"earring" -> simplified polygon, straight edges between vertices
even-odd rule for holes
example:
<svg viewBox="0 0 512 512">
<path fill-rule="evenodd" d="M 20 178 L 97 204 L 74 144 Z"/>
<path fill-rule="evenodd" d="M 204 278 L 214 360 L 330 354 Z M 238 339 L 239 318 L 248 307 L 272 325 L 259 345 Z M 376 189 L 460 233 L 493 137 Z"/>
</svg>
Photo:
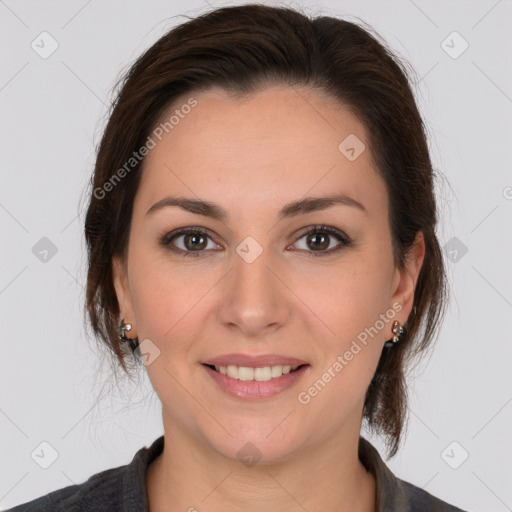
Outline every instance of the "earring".
<svg viewBox="0 0 512 512">
<path fill-rule="evenodd" d="M 126 324 L 124 323 L 124 319 L 120 319 L 119 324 L 119 334 L 118 336 L 121 341 L 128 344 L 133 352 L 137 349 L 139 345 L 138 338 L 128 338 L 125 333 L 128 332 L 132 329 L 132 325 L 128 323 Z"/>
<path fill-rule="evenodd" d="M 390 348 L 394 346 L 399 340 L 400 336 L 403 332 L 404 330 L 400 323 L 398 321 L 394 321 L 393 325 L 392 326 L 392 331 L 394 335 L 392 339 L 387 341 L 386 342 L 384 346 L 387 348 Z"/>
</svg>

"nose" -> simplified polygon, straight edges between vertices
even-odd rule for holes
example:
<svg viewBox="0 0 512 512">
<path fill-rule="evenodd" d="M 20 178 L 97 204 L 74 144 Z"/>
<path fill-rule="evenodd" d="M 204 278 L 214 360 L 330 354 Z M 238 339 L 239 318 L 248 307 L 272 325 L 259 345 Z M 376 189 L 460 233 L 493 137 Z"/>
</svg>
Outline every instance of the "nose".
<svg viewBox="0 0 512 512">
<path fill-rule="evenodd" d="M 290 314 L 291 304 L 289 300 L 290 292 L 284 283 L 285 279 L 280 274 L 276 258 L 272 257 L 270 249 L 265 249 L 255 260 L 245 259 L 237 253 L 233 253 L 233 267 L 226 277 L 223 289 L 223 295 L 218 313 L 219 320 L 226 326 L 232 330 L 236 329 L 247 338 L 260 338 L 282 327 L 286 322 Z"/>
</svg>

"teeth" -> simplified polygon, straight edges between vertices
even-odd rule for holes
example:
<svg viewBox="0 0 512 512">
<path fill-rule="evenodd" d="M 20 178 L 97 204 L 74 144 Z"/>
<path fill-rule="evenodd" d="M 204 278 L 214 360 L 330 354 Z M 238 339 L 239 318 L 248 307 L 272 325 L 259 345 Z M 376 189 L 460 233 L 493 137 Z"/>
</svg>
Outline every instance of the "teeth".
<svg viewBox="0 0 512 512">
<path fill-rule="evenodd" d="M 298 368 L 298 366 L 282 365 L 270 366 L 254 368 L 232 365 L 226 366 L 215 366 L 216 371 L 231 378 L 246 381 L 250 381 L 254 380 L 259 381 L 267 381 L 272 378 L 276 378 L 289 373 Z"/>
<path fill-rule="evenodd" d="M 246 367 L 238 367 L 238 371 L 237 372 L 239 381 L 240 380 L 248 381 L 250 380 L 254 380 L 255 376 L 255 373 L 254 368 Z M 234 376 L 233 375 L 236 371 L 235 367 L 234 366 L 230 376 Z M 228 369 L 230 368 L 229 366 Z"/>
</svg>

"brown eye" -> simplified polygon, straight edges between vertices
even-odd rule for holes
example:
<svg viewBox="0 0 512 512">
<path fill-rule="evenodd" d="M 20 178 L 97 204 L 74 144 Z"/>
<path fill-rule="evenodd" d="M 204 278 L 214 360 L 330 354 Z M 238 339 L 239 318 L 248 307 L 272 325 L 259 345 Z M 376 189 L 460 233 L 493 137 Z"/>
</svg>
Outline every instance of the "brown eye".
<svg viewBox="0 0 512 512">
<path fill-rule="evenodd" d="M 302 247 L 298 247 L 301 251 L 303 250 L 310 255 L 317 256 L 326 256 L 331 254 L 351 245 L 352 241 L 347 235 L 335 228 L 321 225 L 323 226 L 314 226 L 304 233 L 302 235 L 299 240 L 306 239 Z M 333 239 L 339 242 L 337 245 L 333 242 Z"/>
<path fill-rule="evenodd" d="M 310 247 L 315 250 L 324 250 L 328 248 L 330 244 L 330 235 L 319 233 L 308 234 L 306 239 L 306 243 Z"/>
<path fill-rule="evenodd" d="M 197 256 L 209 249 L 218 249 L 220 246 L 213 242 L 210 235 L 205 231 L 198 229 L 183 229 L 165 235 L 161 241 L 162 244 L 172 250 L 186 256 Z"/>
<path fill-rule="evenodd" d="M 183 235 L 183 244 L 187 250 L 199 250 L 204 249 L 207 245 L 206 237 L 199 233 L 194 233 L 188 234 Z"/>
</svg>

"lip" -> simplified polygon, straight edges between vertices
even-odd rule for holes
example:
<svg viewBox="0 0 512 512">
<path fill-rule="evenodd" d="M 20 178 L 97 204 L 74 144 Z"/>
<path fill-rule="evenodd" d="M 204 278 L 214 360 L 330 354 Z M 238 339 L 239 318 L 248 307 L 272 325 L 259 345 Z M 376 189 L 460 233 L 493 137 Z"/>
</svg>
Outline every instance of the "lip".
<svg viewBox="0 0 512 512">
<path fill-rule="evenodd" d="M 265 354 L 253 356 L 247 354 L 237 353 L 232 353 L 218 356 L 201 362 L 206 365 L 221 366 L 227 366 L 232 365 L 256 368 L 259 367 L 283 365 L 298 366 L 309 364 L 307 362 L 296 358 L 274 354 Z"/>
<path fill-rule="evenodd" d="M 296 370 L 287 374 L 265 381 L 243 381 L 229 377 L 218 372 L 205 364 L 202 366 L 215 383 L 226 393 L 236 398 L 247 400 L 258 400 L 272 397 L 290 388 L 296 384 L 309 369 L 309 365 L 305 364 Z"/>
</svg>

